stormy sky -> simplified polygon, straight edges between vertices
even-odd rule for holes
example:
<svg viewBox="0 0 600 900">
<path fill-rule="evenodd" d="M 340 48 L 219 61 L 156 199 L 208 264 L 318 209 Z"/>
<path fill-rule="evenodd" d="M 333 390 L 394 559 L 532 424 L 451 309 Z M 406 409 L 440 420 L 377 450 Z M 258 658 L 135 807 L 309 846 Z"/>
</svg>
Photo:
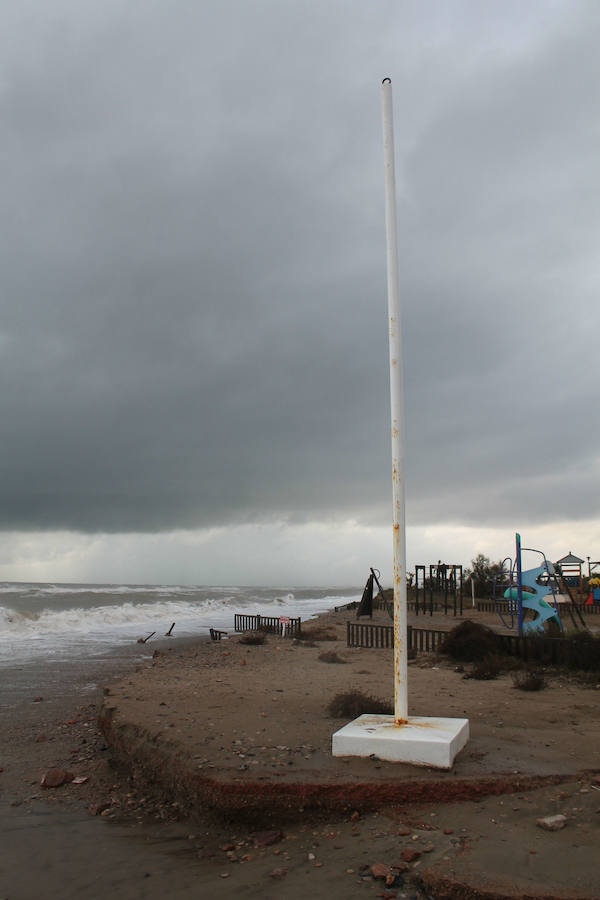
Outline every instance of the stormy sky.
<svg viewBox="0 0 600 900">
<path fill-rule="evenodd" d="M 496 558 L 509 554 L 515 529 L 554 557 L 570 551 L 600 560 L 600 456 L 596 404 L 599 384 L 600 82 L 600 6 L 591 0 L 384 2 L 281 0 L 54 0 L 6 0 L 0 12 L 0 99 L 3 199 L 0 278 L 1 455 L 0 578 L 27 580 L 157 581 L 215 583 L 358 584 L 371 564 L 390 572 L 391 497 L 385 251 L 380 85 L 383 75 L 393 78 L 406 402 L 408 560 L 410 565 L 438 560 L 467 563 L 479 551 Z"/>
</svg>

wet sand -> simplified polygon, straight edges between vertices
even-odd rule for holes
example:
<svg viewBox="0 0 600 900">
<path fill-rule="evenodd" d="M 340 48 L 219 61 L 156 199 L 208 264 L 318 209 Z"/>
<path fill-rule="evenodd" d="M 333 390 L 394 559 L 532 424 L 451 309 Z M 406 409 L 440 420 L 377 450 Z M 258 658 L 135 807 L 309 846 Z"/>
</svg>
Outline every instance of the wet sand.
<svg viewBox="0 0 600 900">
<path fill-rule="evenodd" d="M 596 858 L 600 827 L 600 786 L 591 771 L 598 765 L 600 692 L 563 677 L 553 679 L 550 689 L 530 696 L 514 689 L 507 675 L 492 682 L 467 681 L 451 666 L 425 654 L 409 667 L 410 710 L 420 714 L 468 715 L 472 736 L 452 773 L 433 773 L 371 760 L 333 760 L 329 752 L 332 732 L 344 722 L 329 718 L 324 709 L 331 694 L 353 686 L 379 697 L 391 696 L 391 652 L 345 647 L 344 612 L 322 617 L 338 631 L 339 640 L 302 648 L 272 637 L 265 646 L 245 647 L 233 635 L 228 642 L 181 646 L 169 642 L 130 649 L 133 655 L 100 662 L 90 679 L 90 668 L 70 672 L 62 688 L 48 680 L 43 700 L 22 696 L 9 710 L 3 709 L 0 811 L 3 853 L 0 863 L 0 898 L 38 898 L 41 891 L 56 898 L 197 896 L 296 897 L 374 897 L 386 892 L 395 897 L 512 896 L 599 897 L 600 887 Z M 113 753 L 95 724 L 102 693 L 91 685 L 112 680 L 105 702 L 115 733 L 138 737 L 134 760 L 115 747 L 127 770 L 118 772 L 110 764 Z M 297 784 L 351 786 L 345 802 L 315 809 L 288 802 Z M 368 801 L 360 785 L 390 785 L 431 785 L 426 804 L 399 794 Z M 518 793 L 472 796 L 459 803 L 447 801 L 458 783 L 487 781 Z M 90 777 L 87 783 L 43 791 L 38 782 L 51 766 Z M 172 776 L 173 769 L 193 772 L 221 790 L 203 792 L 201 806 Z M 395 888 L 373 879 L 367 870 L 376 862 L 407 868 Z M 568 816 L 568 827 L 554 834 L 536 827 L 536 817 L 560 812 Z M 223 808 L 223 788 L 260 797 L 262 784 L 263 801 Z M 273 845 L 257 846 L 251 834 L 265 828 L 282 831 Z M 346 664 L 327 664 L 317 657 L 333 649 Z M 152 772 L 143 750 L 151 746 L 159 763 Z M 143 661 L 135 656 L 156 649 L 162 654 Z M 288 786 L 292 792 L 283 805 L 276 799 Z M 270 802 L 264 803 L 264 789 L 276 786 Z M 532 790 L 528 780 L 540 776 L 542 787 Z M 409 850 L 420 854 L 408 864 L 403 859 Z"/>
<path fill-rule="evenodd" d="M 193 896 L 198 872 L 179 856 L 182 844 L 188 851 L 189 828 L 172 823 L 162 803 L 149 804 L 144 815 L 120 823 L 90 814 L 89 807 L 112 797 L 125 797 L 129 790 L 128 780 L 113 769 L 107 745 L 96 724 L 105 686 L 147 662 L 157 647 L 184 649 L 199 639 L 159 640 L 143 645 L 133 644 L 87 661 L 18 665 L 1 669 L 0 724 L 0 899 L 5 900 L 36 900 L 43 895 L 55 898 L 152 897 L 166 896 L 183 897 Z M 43 789 L 39 782 L 49 769 L 62 769 L 89 778 L 84 785 L 67 784 L 55 790 Z"/>
</svg>

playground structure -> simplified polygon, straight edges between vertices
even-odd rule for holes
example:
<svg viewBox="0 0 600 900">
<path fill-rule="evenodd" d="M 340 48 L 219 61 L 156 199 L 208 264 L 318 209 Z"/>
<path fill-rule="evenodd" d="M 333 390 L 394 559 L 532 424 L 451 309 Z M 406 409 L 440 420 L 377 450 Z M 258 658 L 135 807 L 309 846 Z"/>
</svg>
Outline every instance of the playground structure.
<svg viewBox="0 0 600 900">
<path fill-rule="evenodd" d="M 439 560 L 437 564 L 415 566 L 414 600 L 415 606 L 415 614 L 419 616 L 419 613 L 433 615 L 434 610 L 443 609 L 445 615 L 450 610 L 454 616 L 463 614 L 463 566 L 456 564 L 443 564 Z M 430 571 L 427 578 L 427 567 Z"/>
<path fill-rule="evenodd" d="M 580 611 L 570 591 L 567 579 L 563 576 L 560 565 L 547 560 L 543 551 L 521 547 L 521 537 L 517 532 L 515 543 L 515 559 L 506 556 L 502 564 L 502 575 L 499 580 L 501 587 L 508 579 L 508 585 L 503 595 L 508 602 L 508 609 L 511 619 L 510 626 L 505 618 L 497 602 L 497 593 L 498 581 L 494 582 L 493 593 L 497 611 L 505 627 L 514 630 L 516 614 L 518 635 L 524 636 L 544 633 L 544 624 L 552 622 L 563 632 L 563 626 L 560 609 L 569 614 L 575 628 L 586 627 Z M 522 569 L 522 550 L 541 555 L 543 561 L 541 565 L 527 570 Z M 508 562 L 508 570 L 504 576 L 504 567 Z M 563 587 L 565 594 L 560 593 Z"/>
<path fill-rule="evenodd" d="M 573 593 L 575 593 L 577 601 L 581 603 L 585 601 L 583 587 L 584 582 L 583 578 L 582 567 L 584 560 L 576 556 L 570 551 L 567 555 L 556 562 L 555 566 L 557 567 L 563 582 L 569 589 L 569 595 L 573 598 Z"/>
</svg>

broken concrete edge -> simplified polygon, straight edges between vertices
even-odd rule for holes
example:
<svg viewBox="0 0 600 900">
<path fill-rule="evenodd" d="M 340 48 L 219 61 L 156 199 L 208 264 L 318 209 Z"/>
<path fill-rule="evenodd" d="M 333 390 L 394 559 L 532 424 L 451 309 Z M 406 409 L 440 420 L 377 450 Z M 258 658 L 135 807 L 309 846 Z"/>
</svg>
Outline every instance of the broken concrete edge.
<svg viewBox="0 0 600 900">
<path fill-rule="evenodd" d="M 437 900 L 590 900 L 589 895 L 585 896 L 574 894 L 556 894 L 545 892 L 541 894 L 524 893 L 516 888 L 513 893 L 507 888 L 496 890 L 472 886 L 463 882 L 455 881 L 447 876 L 439 876 L 434 872 L 439 866 L 439 863 L 430 870 L 419 875 L 413 874 L 414 882 Z"/>
<path fill-rule="evenodd" d="M 554 784 L 563 784 L 587 773 L 554 774 L 539 776 L 518 776 L 506 773 L 472 779 L 378 782 L 316 783 L 288 782 L 283 784 L 258 781 L 225 781 L 199 774 L 190 758 L 181 753 L 173 743 L 157 739 L 142 728 L 128 723 L 115 724 L 113 708 L 102 707 L 99 717 L 99 726 L 112 753 L 114 762 L 132 776 L 133 780 L 155 789 L 171 801 L 177 801 L 184 812 L 193 813 L 194 809 L 234 814 L 263 812 L 289 815 L 293 812 L 312 810 L 342 811 L 371 809 L 387 805 L 455 802 L 522 792 Z"/>
</svg>

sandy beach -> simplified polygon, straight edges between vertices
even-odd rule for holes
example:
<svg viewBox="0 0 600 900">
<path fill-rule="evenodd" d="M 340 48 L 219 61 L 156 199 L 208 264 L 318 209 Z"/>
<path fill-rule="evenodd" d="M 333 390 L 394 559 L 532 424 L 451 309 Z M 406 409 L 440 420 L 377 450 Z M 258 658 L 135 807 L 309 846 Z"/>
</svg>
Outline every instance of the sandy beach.
<svg viewBox="0 0 600 900">
<path fill-rule="evenodd" d="M 121 657 L 98 674 L 99 684 L 109 682 L 105 695 L 72 679 L 70 693 L 23 700 L 10 719 L 10 736 L 3 750 L 1 812 L 4 845 L 12 849 L 0 869 L 0 897 L 35 898 L 34 881 L 43 877 L 56 897 L 119 897 L 200 896 L 316 897 L 524 897 L 591 898 L 600 896 L 596 859 L 600 831 L 599 690 L 570 676 L 553 674 L 548 688 L 535 694 L 515 690 L 508 674 L 489 682 L 466 679 L 456 666 L 431 654 L 421 654 L 409 666 L 409 708 L 414 714 L 468 716 L 472 738 L 449 773 L 367 759 L 333 759 L 330 735 L 345 722 L 327 715 L 328 701 L 338 692 L 354 688 L 381 699 L 391 699 L 391 651 L 346 648 L 345 623 L 353 611 L 328 612 L 319 619 L 337 638 L 308 646 L 272 636 L 263 645 L 246 646 L 232 632 L 226 642 L 155 643 L 152 658 Z M 49 768 L 64 768 L 88 781 L 44 790 L 39 781 Z M 535 824 L 538 817 L 564 813 L 569 824 L 559 832 L 546 832 Z M 372 877 L 372 865 L 391 866 L 392 883 Z M 453 617 L 436 616 L 426 625 L 449 628 L 457 622 Z M 326 651 L 344 661 L 335 664 L 318 659 Z"/>
</svg>

